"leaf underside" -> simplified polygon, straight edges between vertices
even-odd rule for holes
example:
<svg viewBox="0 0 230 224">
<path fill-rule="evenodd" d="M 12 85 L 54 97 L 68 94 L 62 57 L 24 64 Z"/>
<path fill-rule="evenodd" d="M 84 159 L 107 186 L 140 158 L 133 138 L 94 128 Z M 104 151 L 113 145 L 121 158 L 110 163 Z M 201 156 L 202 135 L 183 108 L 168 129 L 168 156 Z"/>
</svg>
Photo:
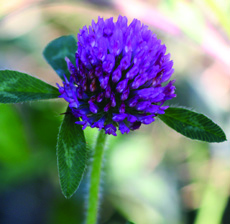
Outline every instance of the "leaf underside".
<svg viewBox="0 0 230 224">
<path fill-rule="evenodd" d="M 74 193 L 77 189 L 82 179 L 86 167 L 88 156 L 84 134 L 81 126 L 74 123 L 78 120 L 71 113 L 67 112 L 60 127 L 58 138 L 57 149 L 57 156 L 59 177 L 60 181 L 61 189 L 63 193 L 66 198 L 70 198 Z"/>
<path fill-rule="evenodd" d="M 68 79 L 70 75 L 67 66 L 65 59 L 65 57 L 68 57 L 73 64 L 75 65 L 75 54 L 77 50 L 77 43 L 75 39 L 72 35 L 68 35 L 70 36 L 63 36 L 56 39 L 50 42 L 46 47 L 43 52 L 44 57 L 46 60 L 56 72 L 63 81 L 64 79 L 64 73 Z"/>
<path fill-rule="evenodd" d="M 16 103 L 29 101 L 36 100 L 48 99 L 57 98 L 60 94 L 57 88 L 46 83 L 41 80 L 27 74 L 16 71 L 8 70 L 0 70 L 0 103 Z"/>
<path fill-rule="evenodd" d="M 187 109 L 170 107 L 165 112 L 165 114 L 159 115 L 158 115 L 160 119 L 170 127 L 185 136 L 189 138 L 203 141 L 208 142 L 221 142 L 226 141 L 226 137 L 225 134 L 221 128 L 210 119 L 205 116 L 205 115 L 194 112 Z"/>
</svg>

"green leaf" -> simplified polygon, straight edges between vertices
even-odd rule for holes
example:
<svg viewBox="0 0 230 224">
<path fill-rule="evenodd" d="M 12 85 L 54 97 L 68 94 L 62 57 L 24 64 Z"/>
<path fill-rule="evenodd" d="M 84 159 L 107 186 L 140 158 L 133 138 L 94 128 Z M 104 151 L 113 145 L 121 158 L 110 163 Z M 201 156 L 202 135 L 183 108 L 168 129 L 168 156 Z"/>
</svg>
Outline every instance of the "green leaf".
<svg viewBox="0 0 230 224">
<path fill-rule="evenodd" d="M 63 81 L 64 79 L 64 73 L 68 79 L 70 75 L 68 70 L 66 60 L 65 62 L 65 57 L 68 57 L 73 64 L 75 65 L 75 53 L 77 50 L 77 43 L 75 39 L 72 35 L 68 35 L 70 36 L 63 36 L 56 39 L 49 43 L 45 49 L 44 48 L 43 54 L 46 60 L 56 72 Z"/>
<path fill-rule="evenodd" d="M 58 168 L 60 181 L 61 189 L 63 193 L 66 198 L 70 198 L 74 193 L 77 189 L 81 181 L 86 167 L 88 156 L 84 134 L 81 126 L 74 123 L 79 120 L 73 116 L 68 110 L 60 127 L 58 138 L 57 149 L 57 154 Z"/>
<path fill-rule="evenodd" d="M 0 103 L 16 103 L 34 100 L 57 98 L 60 94 L 57 88 L 54 87 L 38 79 L 27 74 L 15 71 L 7 70 L 0 70 Z"/>
<path fill-rule="evenodd" d="M 185 136 L 189 138 L 203 141 L 208 142 L 222 142 L 226 140 L 226 138 L 225 134 L 221 128 L 211 120 L 204 115 L 182 108 L 177 108 L 169 107 L 165 112 L 165 114 L 159 115 L 158 115 L 160 119 L 170 127 Z"/>
</svg>

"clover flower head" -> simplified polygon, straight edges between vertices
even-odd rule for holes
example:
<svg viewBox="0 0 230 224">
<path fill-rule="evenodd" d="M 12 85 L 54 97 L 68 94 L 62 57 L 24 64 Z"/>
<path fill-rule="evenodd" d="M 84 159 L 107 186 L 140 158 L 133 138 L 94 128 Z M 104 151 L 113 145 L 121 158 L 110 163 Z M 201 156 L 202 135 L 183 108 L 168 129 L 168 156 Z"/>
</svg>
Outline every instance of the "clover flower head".
<svg viewBox="0 0 230 224">
<path fill-rule="evenodd" d="M 117 129 L 123 134 L 139 128 L 143 124 L 148 124 L 152 123 L 158 114 L 163 114 L 167 106 L 163 106 L 164 102 L 175 97 L 175 86 L 172 85 L 176 80 L 169 81 L 173 71 L 173 62 L 170 58 L 170 54 L 166 54 L 166 48 L 156 36 L 147 26 L 142 24 L 139 20 L 135 19 L 128 26 L 126 17 L 119 16 L 117 22 L 113 22 L 113 18 L 105 19 L 99 17 L 97 23 L 93 20 L 92 25 L 88 27 L 84 26 L 80 31 L 78 35 L 78 49 L 75 55 L 76 61 L 76 68 L 67 57 L 66 60 L 70 74 L 69 81 L 67 77 L 63 83 L 63 87 L 58 85 L 60 96 L 68 102 L 74 116 L 81 119 L 75 123 L 82 125 L 84 130 L 88 126 L 104 129 L 106 134 L 116 135 Z"/>
</svg>

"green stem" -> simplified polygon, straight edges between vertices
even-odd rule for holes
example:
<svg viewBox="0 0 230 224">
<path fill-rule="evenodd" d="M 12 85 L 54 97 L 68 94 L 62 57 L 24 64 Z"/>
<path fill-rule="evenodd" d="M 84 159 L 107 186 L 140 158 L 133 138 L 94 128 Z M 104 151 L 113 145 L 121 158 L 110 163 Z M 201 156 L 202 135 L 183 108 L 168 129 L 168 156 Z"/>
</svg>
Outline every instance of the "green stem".
<svg viewBox="0 0 230 224">
<path fill-rule="evenodd" d="M 97 223 L 97 219 L 99 204 L 99 196 L 100 180 L 102 164 L 104 151 L 105 147 L 106 137 L 107 136 L 104 132 L 104 130 L 103 130 L 99 132 L 99 133 L 95 147 L 91 168 L 90 185 L 88 203 L 88 207 L 86 220 L 86 224 L 95 224 Z"/>
</svg>

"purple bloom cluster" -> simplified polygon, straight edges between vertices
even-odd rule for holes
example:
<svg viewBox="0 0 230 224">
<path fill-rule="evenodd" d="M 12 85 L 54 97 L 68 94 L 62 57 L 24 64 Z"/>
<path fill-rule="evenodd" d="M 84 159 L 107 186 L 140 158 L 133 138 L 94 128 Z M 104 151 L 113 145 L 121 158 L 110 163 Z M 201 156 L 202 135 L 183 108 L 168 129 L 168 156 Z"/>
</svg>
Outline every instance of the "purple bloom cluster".
<svg viewBox="0 0 230 224">
<path fill-rule="evenodd" d="M 175 87 L 173 84 L 175 80 L 167 82 L 170 78 L 173 72 L 173 62 L 170 58 L 170 54 L 166 54 L 166 48 L 148 28 L 146 25 L 142 25 L 140 21 L 135 19 L 128 26 L 126 17 L 119 16 L 117 22 L 113 22 L 113 17 L 105 20 L 99 17 L 97 24 L 93 19 L 92 24 L 88 29 L 85 25 L 78 35 L 78 50 L 75 55 L 76 59 L 76 67 L 66 58 L 67 64 L 71 75 L 69 80 L 65 79 L 63 88 L 58 85 L 61 96 L 68 102 L 73 114 L 82 120 L 75 122 L 78 124 L 83 125 L 83 129 L 89 126 L 104 129 L 106 134 L 116 135 L 117 127 L 122 134 L 139 128 L 141 124 L 149 124 L 154 121 L 154 117 L 158 114 L 163 114 L 167 106 L 163 106 L 164 102 L 175 97 Z"/>
</svg>

